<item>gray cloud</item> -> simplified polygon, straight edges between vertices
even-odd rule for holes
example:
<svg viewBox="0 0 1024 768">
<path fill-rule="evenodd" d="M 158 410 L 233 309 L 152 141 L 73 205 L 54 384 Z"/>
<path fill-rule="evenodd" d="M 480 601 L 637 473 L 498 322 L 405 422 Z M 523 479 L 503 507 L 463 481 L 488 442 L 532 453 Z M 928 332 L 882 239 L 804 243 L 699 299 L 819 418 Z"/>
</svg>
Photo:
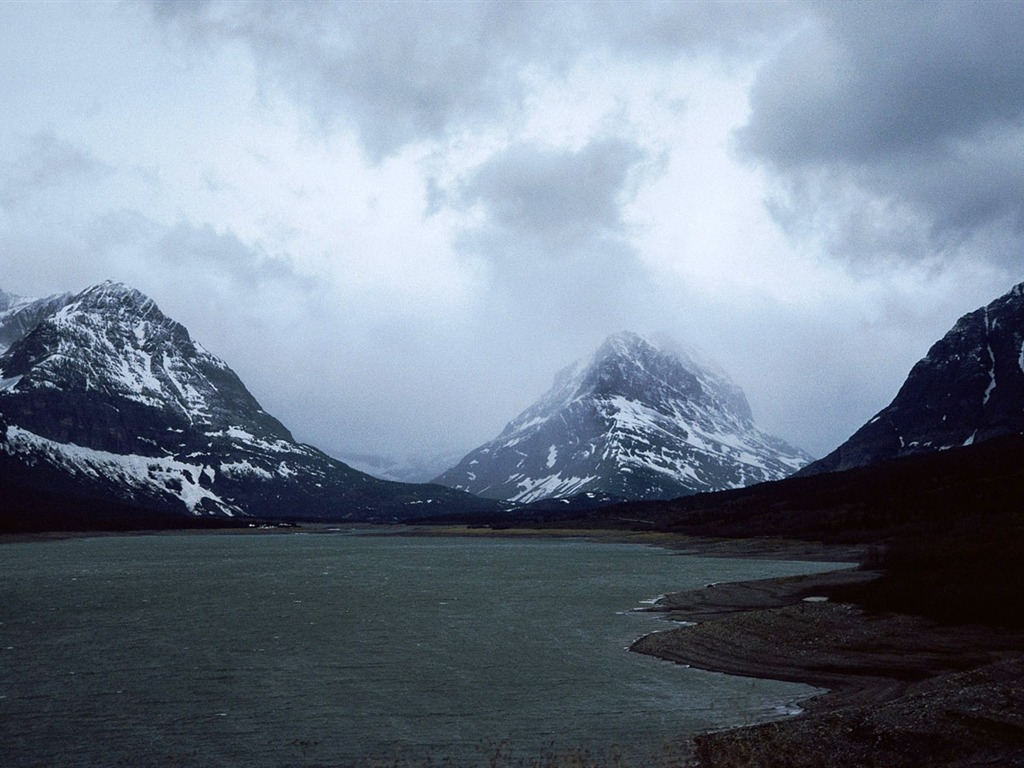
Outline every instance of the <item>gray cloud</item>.
<svg viewBox="0 0 1024 768">
<path fill-rule="evenodd" d="M 523 92 L 515 49 L 528 51 L 538 46 L 546 25 L 534 25 L 530 4 L 492 3 L 366 3 L 344 4 L 294 2 L 285 4 L 247 3 L 159 4 L 159 15 L 184 31 L 192 39 L 213 43 L 226 39 L 247 43 L 264 75 L 306 106 L 323 125 L 353 124 L 369 154 L 378 160 L 411 141 L 442 137 L 453 123 L 507 117 Z"/>
<path fill-rule="evenodd" d="M 606 334 L 636 325 L 651 291 L 648 274 L 632 244 L 622 208 L 632 200 L 639 183 L 660 168 L 659 162 L 630 140 L 599 137 L 576 151 L 525 144 L 513 145 L 488 159 L 450 195 L 450 204 L 479 212 L 479 223 L 461 232 L 455 246 L 468 258 L 480 259 L 486 266 L 488 286 L 486 314 L 479 319 L 488 334 L 510 348 L 531 349 L 537 356 L 561 354 L 563 363 L 577 354 L 567 349 L 585 350 Z"/>
<path fill-rule="evenodd" d="M 446 138 L 453 130 L 482 123 L 515 122 L 533 75 L 562 73 L 583 55 L 604 55 L 660 59 L 716 53 L 748 57 L 795 17 L 791 4 L 728 4 L 709 2 L 531 3 L 443 2 L 424 3 L 371 3 L 153 2 L 156 17 L 191 40 L 210 46 L 226 40 L 240 41 L 248 47 L 265 79 L 276 83 L 326 127 L 353 126 L 369 156 L 379 160 L 413 141 Z"/>
<path fill-rule="evenodd" d="M 673 0 L 660 0 L 653 2 L 596 2 L 585 4 L 588 33 L 615 54 L 631 57 L 676 59 L 680 57 L 711 56 L 746 59 L 757 56 L 782 32 L 800 21 L 799 5 L 792 2 L 758 3 L 734 2 L 677 2 Z"/>
<path fill-rule="evenodd" d="M 1024 24 L 1024 4 L 996 1 L 977 4 L 924 2 L 874 4 L 858 3 L 832 3 L 816 5 L 816 21 L 763 69 L 750 95 L 754 114 L 740 138 L 747 147 L 782 167 L 834 162 L 871 164 L 910 152 L 915 156 L 943 154 L 955 140 L 979 140 L 980 133 L 994 126 L 1017 122 L 1024 110 L 1024 38 L 1018 33 Z"/>
<path fill-rule="evenodd" d="M 112 169 L 86 151 L 44 130 L 26 139 L 22 153 L 0 170 L 0 206 L 9 209 L 25 203 L 37 194 L 78 181 L 95 181 L 111 173 Z"/>
<path fill-rule="evenodd" d="M 460 195 L 461 204 L 480 205 L 488 219 L 485 227 L 495 249 L 501 250 L 499 239 L 517 243 L 517 250 L 535 249 L 537 253 L 549 256 L 563 256 L 623 234 L 622 205 L 632 198 L 649 156 L 632 141 L 611 138 L 592 141 L 577 152 L 561 149 L 545 149 L 532 144 L 514 145 L 483 163 L 464 185 Z"/>
<path fill-rule="evenodd" d="M 790 223 L 811 213 L 810 228 L 820 223 L 818 208 L 830 208 L 841 216 L 843 199 L 853 188 L 875 202 L 885 201 L 900 214 L 885 225 L 892 231 L 884 244 L 854 237 L 836 245 L 838 250 L 865 255 L 899 251 L 906 236 L 919 237 L 914 228 L 922 228 L 921 250 L 950 251 L 984 227 L 1002 226 L 1015 241 L 1024 235 L 1024 198 L 1020 194 L 1024 175 L 1024 63 L 1024 5 L 1012 2 L 962 3 L 913 2 L 880 4 L 836 3 L 813 5 L 814 21 L 760 71 L 751 93 L 750 122 L 736 134 L 738 147 L 782 175 L 785 191 L 777 206 L 788 211 Z M 847 214 L 854 218 L 864 211 L 861 201 L 851 202 Z M 851 221 L 838 229 L 853 230 L 859 226 Z"/>
<path fill-rule="evenodd" d="M 266 283 L 285 284 L 295 289 L 310 292 L 316 289 L 316 282 L 296 274 L 286 257 L 269 254 L 262 249 L 242 242 L 232 231 L 217 232 L 210 224 L 195 225 L 185 222 L 179 222 L 162 233 L 152 246 L 155 253 L 161 260 L 180 269 L 198 269 L 231 281 L 240 289 L 251 289 Z"/>
</svg>

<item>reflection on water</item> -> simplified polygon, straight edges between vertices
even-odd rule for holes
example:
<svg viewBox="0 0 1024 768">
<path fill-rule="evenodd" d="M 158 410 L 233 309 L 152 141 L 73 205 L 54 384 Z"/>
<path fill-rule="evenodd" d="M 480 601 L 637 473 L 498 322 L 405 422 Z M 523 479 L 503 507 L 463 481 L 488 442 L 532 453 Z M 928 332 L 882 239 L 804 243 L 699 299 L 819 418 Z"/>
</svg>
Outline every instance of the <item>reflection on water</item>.
<svg viewBox="0 0 1024 768">
<path fill-rule="evenodd" d="M 0 765 L 109 765 L 264 766 L 357 764 L 372 755 L 399 756 L 413 765 L 450 756 L 475 763 L 498 744 L 510 759 L 575 749 L 640 756 L 669 744 L 683 745 L 697 731 L 776 716 L 812 690 L 806 686 L 729 677 L 687 669 L 623 651 L 633 639 L 662 625 L 658 618 L 631 610 L 658 594 L 714 582 L 827 570 L 824 564 L 698 558 L 649 547 L 564 540 L 482 540 L 294 534 L 115 537 L 0 546 Z"/>
</svg>

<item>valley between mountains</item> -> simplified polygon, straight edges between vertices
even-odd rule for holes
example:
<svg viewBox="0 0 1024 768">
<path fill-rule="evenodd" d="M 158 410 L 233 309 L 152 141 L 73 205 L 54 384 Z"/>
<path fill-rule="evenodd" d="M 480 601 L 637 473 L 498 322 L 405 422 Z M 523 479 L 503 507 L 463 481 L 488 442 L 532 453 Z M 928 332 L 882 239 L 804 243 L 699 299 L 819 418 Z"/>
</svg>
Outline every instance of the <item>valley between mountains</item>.
<svg viewBox="0 0 1024 768">
<path fill-rule="evenodd" d="M 814 682 L 841 692 L 812 705 L 808 715 L 761 727 L 701 736 L 694 753 L 701 766 L 1024 765 L 1024 639 L 1020 596 L 1024 591 L 1024 296 L 1024 283 L 960 319 L 914 366 L 895 399 L 828 456 L 817 460 L 758 428 L 743 393 L 722 371 L 680 348 L 621 332 L 559 374 L 550 390 L 496 435 L 426 483 L 400 483 L 372 476 L 293 438 L 287 427 L 263 409 L 236 374 L 142 293 L 110 282 L 34 301 L 0 293 L 0 528 L 7 532 L 130 530 L 367 522 L 459 526 L 464 534 L 529 529 L 536 534 L 623 536 L 707 552 L 770 549 L 856 553 L 864 568 L 852 577 L 705 590 L 666 598 L 657 609 L 697 625 L 657 635 L 636 650 L 721 671 Z M 864 702 L 841 695 L 860 686 L 874 691 Z"/>
<path fill-rule="evenodd" d="M 500 436 L 474 450 L 428 484 L 403 484 L 377 479 L 294 439 L 286 426 L 264 410 L 229 366 L 200 345 L 184 326 L 163 314 L 153 300 L 128 286 L 109 282 L 75 293 L 29 301 L 6 295 L 0 307 L 0 415 L 4 429 L 1 455 L 13 498 L 31 498 L 33 492 L 78 495 L 92 502 L 122 505 L 121 524 L 131 527 L 133 517 L 146 522 L 229 519 L 396 522 L 448 514 L 514 514 L 521 505 L 546 499 L 576 497 L 590 504 L 643 499 L 663 499 L 780 479 L 808 463 L 812 457 L 757 428 L 743 392 L 722 372 L 680 349 L 655 345 L 633 333 L 614 334 L 594 354 L 562 370 L 548 394 L 508 424 Z M 43 527 L 53 525 L 26 508 L 25 514 L 9 511 L 6 525 Z"/>
</svg>

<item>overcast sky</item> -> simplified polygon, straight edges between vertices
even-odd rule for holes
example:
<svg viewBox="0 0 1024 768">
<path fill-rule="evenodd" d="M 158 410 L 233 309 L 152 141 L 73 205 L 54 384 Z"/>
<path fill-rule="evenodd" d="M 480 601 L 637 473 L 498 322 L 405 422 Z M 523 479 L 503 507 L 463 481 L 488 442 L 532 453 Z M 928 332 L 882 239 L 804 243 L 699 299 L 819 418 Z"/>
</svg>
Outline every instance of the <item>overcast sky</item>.
<svg viewBox="0 0 1024 768">
<path fill-rule="evenodd" d="M 370 452 L 397 455 L 471 448 L 490 438 L 549 387 L 556 371 L 619 330 L 667 334 L 715 359 L 747 393 L 759 425 L 817 456 L 825 454 L 892 399 L 912 365 L 960 317 L 1024 279 L 1024 2 L 896 3 L 243 2 L 0 2 L 0 288 L 27 297 L 76 290 L 109 278 L 140 288 L 238 372 L 263 405 L 303 439 L 331 453 Z"/>
</svg>

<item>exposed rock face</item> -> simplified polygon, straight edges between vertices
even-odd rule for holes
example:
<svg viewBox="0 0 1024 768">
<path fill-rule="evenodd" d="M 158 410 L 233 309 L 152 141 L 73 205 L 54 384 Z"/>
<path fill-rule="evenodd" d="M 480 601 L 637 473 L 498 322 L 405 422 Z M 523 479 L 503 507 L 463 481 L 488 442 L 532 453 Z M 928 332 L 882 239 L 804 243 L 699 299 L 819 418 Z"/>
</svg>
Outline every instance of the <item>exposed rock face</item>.
<svg viewBox="0 0 1024 768">
<path fill-rule="evenodd" d="M 802 470 L 801 474 L 838 471 L 901 456 L 972 444 L 1003 435 L 1024 433 L 1024 284 L 1020 284 L 988 305 L 964 315 L 944 337 L 934 344 L 925 357 L 914 366 L 894 400 L 832 453 Z"/>
<path fill-rule="evenodd" d="M 434 481 L 486 497 L 526 502 L 591 492 L 627 499 L 670 498 L 703 491 L 719 490 L 784 477 L 811 460 L 807 455 L 756 428 L 745 395 L 720 372 L 696 362 L 686 353 L 659 347 L 631 332 L 611 335 L 592 357 L 562 370 L 545 396 L 509 423 L 497 438 L 473 451 Z"/>
<path fill-rule="evenodd" d="M 24 485 L 58 483 L 65 491 L 184 514 L 233 516 L 246 515 L 296 520 L 387 520 L 415 517 L 440 508 L 465 509 L 474 500 L 444 488 L 384 482 L 357 471 L 311 447 L 299 444 L 278 420 L 264 411 L 230 367 L 193 340 L 185 327 L 164 315 L 150 298 L 121 284 L 107 282 L 77 294 L 20 303 L 4 295 L 8 309 L 0 314 L 0 330 L 11 343 L 0 359 L 0 454 L 8 481 Z"/>
</svg>

